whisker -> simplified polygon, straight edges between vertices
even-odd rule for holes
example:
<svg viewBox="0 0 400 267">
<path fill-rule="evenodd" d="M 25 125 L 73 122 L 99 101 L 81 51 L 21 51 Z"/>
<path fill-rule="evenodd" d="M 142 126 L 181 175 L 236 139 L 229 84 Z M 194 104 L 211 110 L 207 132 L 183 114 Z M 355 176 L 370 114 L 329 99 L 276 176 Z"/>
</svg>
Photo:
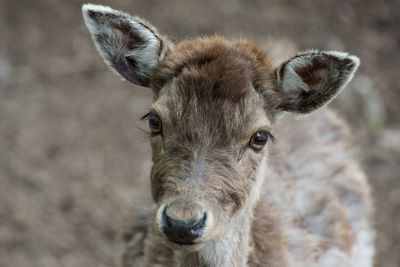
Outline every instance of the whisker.
<svg viewBox="0 0 400 267">
<path fill-rule="evenodd" d="M 233 267 L 237 267 L 236 266 L 234 262 L 233 258 L 230 252 L 227 247 L 225 240 L 221 237 L 219 239 L 223 245 L 228 255 L 229 256 Z"/>
</svg>

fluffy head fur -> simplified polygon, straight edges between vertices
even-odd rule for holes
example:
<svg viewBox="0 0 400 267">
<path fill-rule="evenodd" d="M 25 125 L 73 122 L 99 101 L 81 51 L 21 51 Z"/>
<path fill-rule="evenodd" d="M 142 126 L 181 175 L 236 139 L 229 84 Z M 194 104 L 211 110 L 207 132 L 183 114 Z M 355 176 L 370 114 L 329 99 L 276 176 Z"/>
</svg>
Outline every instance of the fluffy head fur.
<svg viewBox="0 0 400 267">
<path fill-rule="evenodd" d="M 269 137 L 278 114 L 284 112 L 308 113 L 328 103 L 343 89 L 359 65 L 358 58 L 343 53 L 311 51 L 302 53 L 281 64 L 278 68 L 273 68 L 267 54 L 250 41 L 240 40 L 228 40 L 220 37 L 202 38 L 184 41 L 174 46 L 143 20 L 103 6 L 83 5 L 83 12 L 86 24 L 101 55 L 109 66 L 130 82 L 151 87 L 154 93 L 154 101 L 148 118 L 156 117 L 161 130 L 152 135 L 153 165 L 151 173 L 151 191 L 156 207 L 146 232 L 136 234 L 132 239 L 137 246 L 145 246 L 145 250 L 131 249 L 131 253 L 139 253 L 148 265 L 153 264 L 191 266 L 230 266 L 232 259 L 237 266 L 255 265 L 270 266 L 290 266 L 296 262 L 308 267 L 312 263 L 325 266 L 334 261 L 336 256 L 350 255 L 357 235 L 341 208 L 325 208 L 330 211 L 320 216 L 320 221 L 308 217 L 308 207 L 313 204 L 303 187 L 295 182 L 290 185 L 298 191 L 282 187 L 282 183 L 293 177 L 280 177 L 267 165 L 272 139 L 263 147 L 254 146 L 253 142 L 260 132 L 267 133 Z M 200 235 L 190 244 L 181 244 L 167 238 L 163 227 L 167 224 L 163 218 L 167 211 L 182 222 L 205 214 L 205 226 Z M 309 235 L 305 240 L 293 233 L 299 233 L 297 223 L 316 233 L 324 242 Z M 324 199 L 321 205 L 343 205 L 333 197 Z M 325 217 L 334 221 L 326 227 L 318 223 L 326 224 Z M 281 191 L 267 192 L 276 186 Z M 261 239 L 257 234 L 263 233 L 267 239 Z M 316 188 L 306 183 L 305 189 Z M 262 191 L 264 201 L 258 202 Z M 333 231 L 331 225 L 340 227 Z M 301 254 L 315 250 L 308 255 Z M 292 221 L 292 217 L 301 221 Z M 224 242 L 230 245 L 224 248 Z"/>
</svg>

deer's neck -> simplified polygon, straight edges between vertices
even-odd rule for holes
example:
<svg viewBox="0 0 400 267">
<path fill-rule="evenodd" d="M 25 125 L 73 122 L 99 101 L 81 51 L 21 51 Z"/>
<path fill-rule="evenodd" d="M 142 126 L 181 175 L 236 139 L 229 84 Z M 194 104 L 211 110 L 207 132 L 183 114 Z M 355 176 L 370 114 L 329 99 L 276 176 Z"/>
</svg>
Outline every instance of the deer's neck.
<svg viewBox="0 0 400 267">
<path fill-rule="evenodd" d="M 266 162 L 264 158 L 257 171 L 256 178 L 256 182 L 250 195 L 250 198 L 247 203 L 247 206 L 236 212 L 236 213 L 231 219 L 228 225 L 226 225 L 224 234 L 222 235 L 221 239 L 208 242 L 200 251 L 191 253 L 180 252 L 177 256 L 177 260 L 182 267 L 191 266 L 205 266 L 210 267 L 214 266 L 229 267 L 243 267 L 247 266 L 248 257 L 250 250 L 251 226 L 253 219 L 253 211 L 256 204 L 258 202 L 261 188 L 264 179 Z"/>
</svg>

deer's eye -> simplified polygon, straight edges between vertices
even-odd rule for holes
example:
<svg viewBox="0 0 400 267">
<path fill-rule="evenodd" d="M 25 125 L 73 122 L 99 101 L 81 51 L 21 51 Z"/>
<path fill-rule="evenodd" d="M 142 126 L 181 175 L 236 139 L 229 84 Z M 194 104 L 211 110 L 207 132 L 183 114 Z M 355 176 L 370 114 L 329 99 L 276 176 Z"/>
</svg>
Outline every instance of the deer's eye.
<svg viewBox="0 0 400 267">
<path fill-rule="evenodd" d="M 269 137 L 269 133 L 267 131 L 263 130 L 259 131 L 256 131 L 258 132 L 254 133 L 249 142 L 249 146 L 254 149 L 258 151 L 262 149 L 265 145 L 267 142 Z"/>
<path fill-rule="evenodd" d="M 151 129 L 152 134 L 157 134 L 161 133 L 162 128 L 162 124 L 160 119 L 157 115 L 153 114 L 152 113 L 149 117 L 149 121 L 148 119 L 150 129 Z"/>
</svg>

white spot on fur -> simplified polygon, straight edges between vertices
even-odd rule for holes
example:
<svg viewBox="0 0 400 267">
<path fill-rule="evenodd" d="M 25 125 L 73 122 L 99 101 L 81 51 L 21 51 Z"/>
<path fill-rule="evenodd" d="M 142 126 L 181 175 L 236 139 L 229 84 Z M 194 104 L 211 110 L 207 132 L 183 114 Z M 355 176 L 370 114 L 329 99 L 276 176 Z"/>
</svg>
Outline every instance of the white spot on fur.
<svg viewBox="0 0 400 267">
<path fill-rule="evenodd" d="M 337 266 L 344 267 L 353 267 L 349 261 L 348 255 L 342 251 L 336 248 L 332 248 L 330 249 L 329 249 L 318 259 L 317 266 L 322 267 L 339 267 Z M 360 266 L 368 266 L 366 265 L 357 265 L 357 267 Z"/>
</svg>

